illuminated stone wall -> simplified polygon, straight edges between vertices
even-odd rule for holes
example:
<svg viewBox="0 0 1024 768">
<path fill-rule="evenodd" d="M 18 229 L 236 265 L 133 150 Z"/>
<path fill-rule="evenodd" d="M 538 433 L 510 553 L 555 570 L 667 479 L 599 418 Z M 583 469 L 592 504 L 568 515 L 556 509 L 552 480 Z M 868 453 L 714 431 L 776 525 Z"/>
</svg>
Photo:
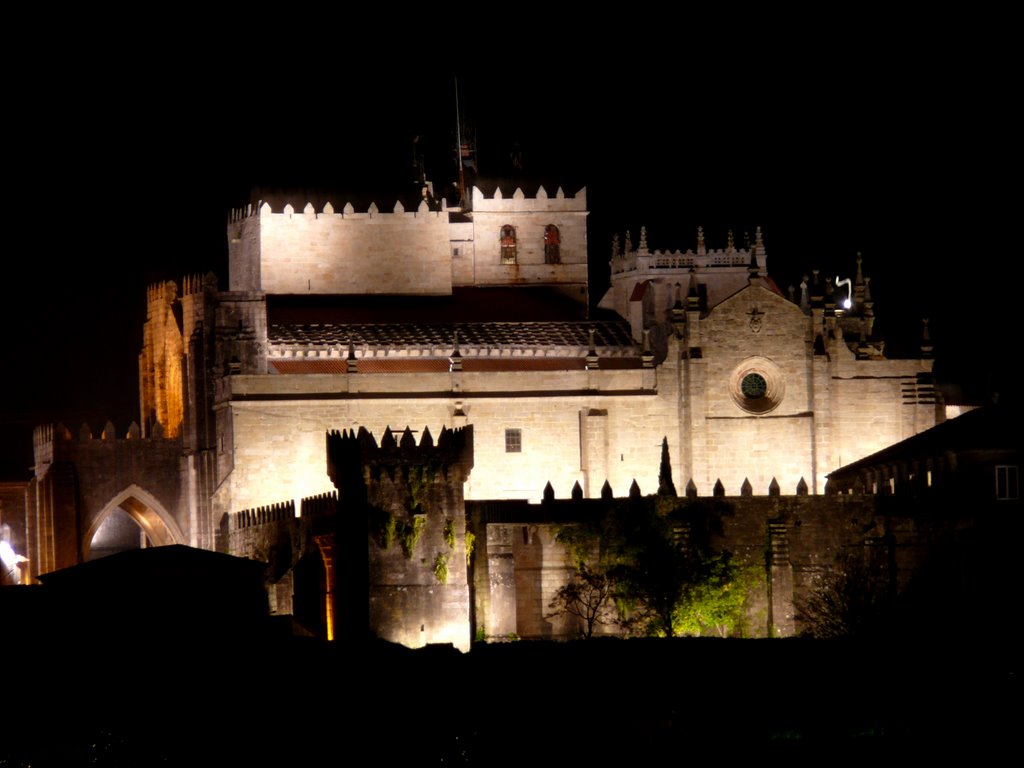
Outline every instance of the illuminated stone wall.
<svg viewBox="0 0 1024 768">
<path fill-rule="evenodd" d="M 831 367 L 831 380 L 829 385 L 830 405 L 828 413 L 832 418 L 832 437 L 828 460 L 822 469 L 825 473 L 882 449 L 931 427 L 937 423 L 934 395 L 920 389 L 918 375 L 930 373 L 931 360 L 858 361 L 851 359 L 838 359 Z"/>
<path fill-rule="evenodd" d="M 327 453 L 330 475 L 339 492 L 336 550 L 360 541 L 360 559 L 355 551 L 339 559 L 334 570 L 341 581 L 348 572 L 350 583 L 369 572 L 369 626 L 378 637 L 414 648 L 430 643 L 448 643 L 467 651 L 471 643 L 469 583 L 465 539 L 465 506 L 461 490 L 473 466 L 473 429 L 440 430 L 436 437 L 425 432 L 418 440 L 408 431 L 397 436 L 386 430 L 378 442 L 365 431 L 328 434 Z M 341 600 L 339 634 L 345 633 L 345 614 L 356 615 L 346 603 L 366 600 L 366 588 L 345 597 L 347 584 L 337 585 L 335 605 Z"/>
<path fill-rule="evenodd" d="M 147 316 L 143 329 L 143 346 L 139 361 L 140 391 L 140 406 L 143 430 L 148 434 L 158 425 L 164 436 L 173 437 L 179 435 L 184 417 L 184 403 L 182 370 L 183 350 L 182 330 L 174 312 L 178 296 L 177 283 L 169 281 L 148 287 L 147 293 Z"/>
<path fill-rule="evenodd" d="M 526 198 L 519 189 L 510 197 L 503 197 L 499 188 L 491 197 L 486 197 L 474 187 L 472 212 L 475 244 L 475 258 L 472 284 L 480 285 L 527 284 L 545 283 L 576 284 L 585 289 L 588 281 L 586 221 L 586 189 L 581 189 L 572 197 L 554 194 L 549 198 L 544 191 L 542 197 Z M 552 225 L 558 226 L 561 240 L 559 264 L 545 264 L 544 239 L 545 226 Z M 516 258 L 514 264 L 502 264 L 500 230 L 507 225 L 514 227 L 516 234 Z M 586 302 L 585 294 L 575 300 Z"/>
<path fill-rule="evenodd" d="M 649 370 L 548 372 L 291 375 L 233 377 L 229 411 L 232 428 L 233 468 L 217 492 L 219 508 L 229 512 L 330 490 L 324 467 L 323 436 L 330 429 L 364 427 L 379 437 L 387 425 L 409 426 L 416 430 L 474 425 L 476 467 L 465 489 L 467 499 L 512 498 L 539 500 L 548 481 L 559 494 L 568 494 L 576 481 L 596 497 L 606 479 L 623 494 L 635 478 L 645 490 L 656 489 L 661 437 L 671 432 L 673 400 L 654 391 L 655 372 Z M 506 429 L 520 429 L 521 452 L 506 452 Z M 402 397 L 418 391 L 422 397 Z M 670 448 L 679 444 L 670 437 Z"/>
<path fill-rule="evenodd" d="M 275 213 L 266 202 L 257 211 L 250 207 L 237 213 L 228 225 L 230 290 L 287 294 L 451 294 L 453 285 L 561 284 L 577 288 L 571 298 L 585 305 L 587 280 L 586 190 L 567 198 L 560 189 L 550 196 L 541 187 L 533 197 L 526 198 L 520 189 L 505 199 L 499 190 L 487 198 L 475 188 L 472 214 L 429 210 L 425 202 L 413 210 L 404 210 L 399 204 L 391 211 L 366 210 L 356 211 L 347 205 L 336 211 L 329 203 L 318 212 L 309 203 L 299 212 L 290 205 Z M 507 225 L 516 228 L 516 263 L 503 265 L 500 250 L 500 230 Z M 547 225 L 559 227 L 559 264 L 545 264 L 544 236 Z"/>
<path fill-rule="evenodd" d="M 691 368 L 700 368 L 703 381 L 702 391 L 691 393 L 701 399 L 702 409 L 692 414 L 695 441 L 699 441 L 703 459 L 694 462 L 693 477 L 700 491 L 708 494 L 718 478 L 729 494 L 737 494 L 745 478 L 763 493 L 774 476 L 784 488 L 794 489 L 802 476 L 810 483 L 813 476 L 813 409 L 810 404 L 808 376 L 811 361 L 807 319 L 800 308 L 757 283 L 719 304 L 700 324 L 701 359 L 686 361 Z M 768 413 L 750 413 L 737 396 L 740 385 L 739 376 L 750 367 L 777 379 L 778 401 Z M 757 313 L 758 323 L 752 325 L 753 312 Z"/>
<path fill-rule="evenodd" d="M 708 494 L 719 479 L 729 494 L 738 494 L 745 480 L 763 494 L 773 479 L 791 492 L 803 478 L 812 491 L 823 492 L 826 472 L 934 424 L 934 405 L 906 403 L 900 391 L 924 365 L 919 361 L 851 361 L 844 367 L 813 359 L 801 334 L 802 314 L 773 294 L 763 292 L 761 305 L 782 318 L 774 336 L 769 318 L 757 346 L 746 347 L 725 331 L 733 320 L 744 333 L 745 305 L 724 306 L 722 321 L 710 322 L 704 358 L 678 361 L 678 345 L 658 369 L 534 372 L 299 375 L 233 377 L 223 419 L 230 424 L 231 467 L 217 493 L 221 510 L 232 511 L 330 490 L 323 471 L 322 438 L 328 429 L 364 427 L 379 436 L 387 424 L 436 429 L 473 424 L 476 431 L 476 468 L 465 490 L 467 499 L 538 499 L 548 481 L 559 495 L 567 494 L 578 481 L 588 497 L 595 498 L 606 480 L 616 493 L 624 493 L 635 479 L 645 492 L 656 489 L 661 438 L 668 437 L 675 484 L 681 491 L 692 478 L 700 494 Z M 785 392 L 777 407 L 767 414 L 748 414 L 736 403 L 736 374 L 753 357 L 765 359 L 784 376 Z M 506 430 L 520 430 L 520 451 L 507 451 Z M 817 393 L 811 391 L 816 375 L 821 375 Z"/>
<path fill-rule="evenodd" d="M 420 209 L 406 212 L 399 207 L 388 212 L 313 211 L 311 204 L 302 211 L 292 212 L 288 205 L 282 213 L 272 213 L 268 204 L 264 204 L 259 213 L 260 239 L 260 288 L 269 293 L 296 294 L 449 294 L 451 290 L 451 260 L 446 212 L 430 211 L 424 203 Z"/>
</svg>

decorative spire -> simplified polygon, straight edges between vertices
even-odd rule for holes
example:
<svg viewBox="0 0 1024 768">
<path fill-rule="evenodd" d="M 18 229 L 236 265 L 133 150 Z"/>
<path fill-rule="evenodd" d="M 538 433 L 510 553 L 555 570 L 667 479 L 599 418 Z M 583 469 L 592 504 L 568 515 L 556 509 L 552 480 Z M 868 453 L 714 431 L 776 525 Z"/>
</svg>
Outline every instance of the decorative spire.
<svg viewBox="0 0 1024 768">
<path fill-rule="evenodd" d="M 596 351 L 595 342 L 595 332 L 593 328 L 589 328 L 588 331 L 588 352 L 586 358 L 586 366 L 587 370 L 597 369 L 599 366 L 599 358 Z"/>
<path fill-rule="evenodd" d="M 863 308 L 863 315 L 867 320 L 867 333 L 869 338 L 873 338 L 873 327 L 875 319 L 875 315 L 873 309 L 874 303 L 871 297 L 870 288 L 870 277 L 865 277 Z"/>
<path fill-rule="evenodd" d="M 805 313 L 810 311 L 810 302 L 808 292 L 808 276 L 804 273 L 800 286 L 801 291 L 800 306 Z"/>
<path fill-rule="evenodd" d="M 734 236 L 733 232 L 730 228 L 727 232 L 727 247 L 726 249 L 728 253 L 732 253 L 735 249 L 734 242 Z"/>
<path fill-rule="evenodd" d="M 755 241 L 754 246 L 755 250 L 759 253 L 759 255 L 764 253 L 764 246 L 761 227 L 757 225 L 755 232 Z"/>
<path fill-rule="evenodd" d="M 611 257 L 613 261 L 620 256 L 620 243 L 618 234 L 617 233 L 612 236 Z"/>
<path fill-rule="evenodd" d="M 626 254 L 632 253 L 633 251 L 631 236 L 630 232 L 627 230 L 625 234 L 625 247 L 624 249 Z"/>
<path fill-rule="evenodd" d="M 863 307 L 866 291 L 866 284 L 863 276 L 862 267 L 862 257 L 860 252 L 858 252 L 856 262 L 856 272 L 854 282 L 853 297 L 854 306 L 859 310 Z"/>
<path fill-rule="evenodd" d="M 697 255 L 705 255 L 706 251 L 704 233 L 702 226 L 698 226 L 697 233 Z"/>
<path fill-rule="evenodd" d="M 639 246 L 638 250 L 642 252 L 647 252 L 648 250 L 646 227 L 641 225 L 640 232 L 640 237 Z"/>
</svg>

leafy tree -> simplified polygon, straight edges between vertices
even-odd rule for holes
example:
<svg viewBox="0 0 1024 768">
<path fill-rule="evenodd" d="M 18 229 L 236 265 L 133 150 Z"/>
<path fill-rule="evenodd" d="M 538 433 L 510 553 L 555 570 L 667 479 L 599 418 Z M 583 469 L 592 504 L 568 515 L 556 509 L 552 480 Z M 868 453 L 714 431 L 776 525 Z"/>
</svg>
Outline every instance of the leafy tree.
<svg viewBox="0 0 1024 768">
<path fill-rule="evenodd" d="M 568 614 L 582 620 L 582 635 L 588 639 L 592 637 L 596 627 L 600 625 L 612 625 L 618 623 L 618 612 L 615 605 L 614 598 L 616 587 L 614 580 L 604 571 L 592 569 L 581 563 L 569 583 L 560 588 L 549 605 L 553 612 L 548 617 Z"/>
<path fill-rule="evenodd" d="M 764 575 L 754 566 L 743 566 L 737 563 L 728 552 L 708 555 L 704 563 L 702 576 L 689 585 L 673 616 L 673 630 L 676 635 L 713 635 L 723 637 L 733 635 L 742 629 L 749 596 L 756 587 L 763 582 Z"/>
<path fill-rule="evenodd" d="M 658 496 L 665 496 L 676 497 L 677 493 L 672 478 L 671 465 L 667 437 L 663 437 L 659 470 L 659 481 Z"/>
<path fill-rule="evenodd" d="M 872 567 L 861 558 L 850 553 L 839 559 L 832 569 L 820 575 L 806 595 L 796 601 L 796 618 L 801 628 L 801 634 L 819 638 L 828 638 L 861 635 L 882 623 L 889 612 L 891 600 L 887 575 L 876 567 Z"/>
<path fill-rule="evenodd" d="M 732 634 L 741 623 L 748 595 L 757 572 L 743 568 L 727 553 L 716 553 L 709 545 L 712 523 L 723 511 L 713 503 L 687 504 L 660 495 L 655 499 L 637 499 L 631 504 L 611 506 L 601 518 L 561 528 L 555 538 L 565 545 L 577 568 L 577 577 L 558 593 L 550 606 L 558 614 L 570 613 L 585 620 L 588 613 L 601 617 L 599 622 L 608 624 L 612 598 L 618 610 L 618 623 L 630 634 L 673 636 L 681 634 Z"/>
</svg>

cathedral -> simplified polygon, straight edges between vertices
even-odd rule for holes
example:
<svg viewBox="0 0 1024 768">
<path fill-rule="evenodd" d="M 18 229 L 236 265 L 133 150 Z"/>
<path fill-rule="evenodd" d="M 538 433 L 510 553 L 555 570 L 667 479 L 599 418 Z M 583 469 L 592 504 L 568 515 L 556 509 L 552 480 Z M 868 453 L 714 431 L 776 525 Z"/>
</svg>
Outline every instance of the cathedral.
<svg viewBox="0 0 1024 768">
<path fill-rule="evenodd" d="M 650 250 L 644 230 L 612 243 L 609 288 L 599 302 L 590 301 L 586 191 L 480 184 L 461 206 L 449 206 L 424 187 L 419 198 L 397 200 L 385 210 L 344 200 L 262 200 L 231 213 L 227 226 L 230 277 L 225 287 L 212 275 L 150 286 L 139 367 L 140 420 L 122 435 L 109 422 L 100 434 L 53 424 L 35 433 L 35 478 L 29 487 L 26 546 L 32 576 L 123 549 L 177 543 L 226 552 L 239 549 L 230 533 L 246 521 L 304 517 L 308 499 L 323 499 L 335 491 L 324 448 L 327 433 L 389 435 L 403 431 L 419 445 L 443 433 L 471 436 L 471 468 L 461 473 L 464 503 L 625 496 L 633 484 L 646 494 L 657 491 L 663 440 L 667 442 L 673 483 L 689 496 L 794 494 L 823 495 L 828 473 L 935 425 L 943 416 L 933 385 L 927 339 L 919 359 L 887 359 L 877 334 L 870 282 L 858 257 L 847 280 L 814 272 L 797 288 L 781 291 L 768 272 L 768 236 L 758 229 L 748 242 L 708 243 L 699 229 L 694 243 L 678 251 Z"/>
</svg>

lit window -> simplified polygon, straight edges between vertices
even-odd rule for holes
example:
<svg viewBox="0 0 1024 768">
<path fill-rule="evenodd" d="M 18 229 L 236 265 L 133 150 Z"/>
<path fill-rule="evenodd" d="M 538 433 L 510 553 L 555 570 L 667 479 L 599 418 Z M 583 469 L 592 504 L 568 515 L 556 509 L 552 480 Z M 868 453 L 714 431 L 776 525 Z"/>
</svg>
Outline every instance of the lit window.
<svg viewBox="0 0 1024 768">
<path fill-rule="evenodd" d="M 561 263 L 560 256 L 560 233 L 558 227 L 552 224 L 545 226 L 544 239 L 545 264 L 557 264 Z"/>
<path fill-rule="evenodd" d="M 500 240 L 501 264 L 517 264 L 517 247 L 516 232 L 514 227 L 510 225 L 504 225 L 500 231 Z"/>
<path fill-rule="evenodd" d="M 1018 467 L 1015 465 L 998 465 L 995 467 L 996 477 L 996 498 L 999 500 L 1015 500 L 1019 498 L 1018 474 Z"/>
<path fill-rule="evenodd" d="M 505 451 L 508 453 L 516 453 L 521 452 L 522 448 L 521 433 L 521 429 L 505 429 Z"/>
</svg>

